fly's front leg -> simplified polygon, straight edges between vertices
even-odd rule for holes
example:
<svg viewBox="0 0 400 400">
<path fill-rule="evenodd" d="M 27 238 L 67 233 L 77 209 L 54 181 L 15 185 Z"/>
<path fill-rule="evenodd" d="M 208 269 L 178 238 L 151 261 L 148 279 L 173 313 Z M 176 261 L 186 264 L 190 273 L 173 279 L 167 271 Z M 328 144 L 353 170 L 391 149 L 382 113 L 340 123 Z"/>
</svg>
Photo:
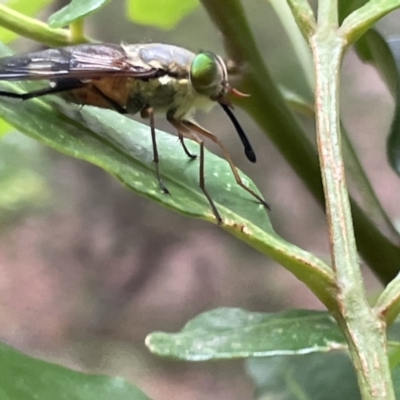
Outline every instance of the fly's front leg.
<svg viewBox="0 0 400 400">
<path fill-rule="evenodd" d="M 151 131 L 151 135 L 153 151 L 153 159 L 155 166 L 157 179 L 160 187 L 161 191 L 166 194 L 170 194 L 170 193 L 163 182 L 160 171 L 159 166 L 159 157 L 156 139 L 155 125 L 154 118 L 154 111 L 152 107 L 146 107 L 141 110 L 141 118 L 149 118 Z"/>
<path fill-rule="evenodd" d="M 184 141 L 184 136 L 180 130 L 178 130 L 178 137 L 186 155 L 192 160 L 196 159 L 198 157 L 197 156 L 193 154 L 188 150 Z M 175 122 L 177 122 L 177 121 L 173 116 L 171 112 L 168 112 L 166 116 L 167 120 L 175 127 Z"/>
<path fill-rule="evenodd" d="M 196 159 L 197 157 L 197 156 L 189 152 L 184 141 L 184 137 L 181 132 L 178 131 L 178 137 L 186 155 L 192 160 Z M 171 123 L 173 123 L 170 121 L 170 117 L 167 116 L 168 121 Z"/>
</svg>

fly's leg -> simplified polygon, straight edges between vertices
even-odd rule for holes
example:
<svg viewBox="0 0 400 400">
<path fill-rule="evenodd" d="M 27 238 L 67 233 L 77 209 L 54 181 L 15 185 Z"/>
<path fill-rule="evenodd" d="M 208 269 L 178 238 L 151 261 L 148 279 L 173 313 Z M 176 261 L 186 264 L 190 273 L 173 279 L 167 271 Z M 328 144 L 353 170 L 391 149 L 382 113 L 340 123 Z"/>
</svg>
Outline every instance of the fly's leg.
<svg viewBox="0 0 400 400">
<path fill-rule="evenodd" d="M 255 198 L 268 210 L 271 211 L 270 207 L 266 201 L 259 195 L 246 185 L 243 182 L 233 161 L 228 151 L 215 135 L 201 127 L 189 121 L 184 121 L 181 123 L 190 129 L 211 140 L 220 147 L 223 153 L 225 158 L 229 164 L 230 167 L 237 183 L 240 186 Z"/>
<path fill-rule="evenodd" d="M 185 125 L 181 122 L 170 116 L 169 115 L 168 120 L 177 130 L 182 137 L 191 139 L 198 143 L 200 147 L 199 168 L 199 186 L 207 199 L 214 215 L 217 220 L 218 225 L 222 225 L 223 221 L 214 202 L 208 192 L 206 188 L 205 182 L 204 163 L 205 158 L 204 155 L 204 143 L 195 132 L 193 132 Z"/>
<path fill-rule="evenodd" d="M 162 179 L 159 167 L 159 157 L 156 139 L 155 127 L 154 116 L 154 109 L 150 107 L 146 107 L 141 110 L 141 118 L 149 118 L 150 121 L 151 135 L 153 151 L 153 160 L 155 164 L 156 174 L 159 185 L 162 192 L 166 194 L 170 194 Z M 109 97 L 105 94 L 98 88 L 94 85 L 92 85 L 92 89 L 102 97 L 113 109 L 119 113 L 123 114 L 127 114 L 127 110 L 123 107 L 117 102 Z"/>
<path fill-rule="evenodd" d="M 155 164 L 156 174 L 160 189 L 164 194 L 169 194 L 168 190 L 163 182 L 159 168 L 159 158 L 157 145 L 156 138 L 154 118 L 154 110 L 150 107 L 146 107 L 141 110 L 141 118 L 149 118 L 150 122 L 151 133 L 153 152 L 153 160 Z M 101 96 L 110 106 L 113 109 L 117 112 L 121 114 L 127 114 L 127 110 L 123 107 L 117 102 L 102 92 L 94 83 L 91 87 L 91 89 Z"/>
<path fill-rule="evenodd" d="M 27 100 L 51 94 L 56 94 L 84 87 L 84 86 L 88 84 L 76 79 L 66 79 L 56 82 L 55 86 L 37 90 L 35 91 L 24 93 L 20 93 L 0 91 L 0 96 L 20 99 L 24 101 Z"/>
<path fill-rule="evenodd" d="M 141 110 L 141 118 L 149 118 L 150 121 L 151 135 L 153 151 L 153 159 L 155 166 L 157 179 L 160 187 L 161 191 L 166 194 L 170 194 L 163 181 L 161 175 L 159 167 L 159 157 L 156 139 L 155 125 L 154 120 L 154 111 L 152 107 L 146 107 Z"/>
<path fill-rule="evenodd" d="M 186 155 L 192 160 L 196 159 L 197 157 L 197 156 L 189 152 L 189 151 L 186 146 L 184 141 L 184 137 L 181 132 L 178 131 L 178 137 Z M 167 118 L 170 123 L 171 123 L 170 118 L 172 118 L 167 115 Z"/>
</svg>

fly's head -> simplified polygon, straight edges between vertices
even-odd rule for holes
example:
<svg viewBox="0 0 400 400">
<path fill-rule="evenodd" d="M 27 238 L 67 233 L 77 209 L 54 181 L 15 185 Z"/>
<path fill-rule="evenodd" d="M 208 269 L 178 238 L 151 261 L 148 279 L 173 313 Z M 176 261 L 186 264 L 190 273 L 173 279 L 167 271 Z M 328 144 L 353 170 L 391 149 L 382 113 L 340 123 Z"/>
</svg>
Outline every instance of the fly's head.
<svg viewBox="0 0 400 400">
<path fill-rule="evenodd" d="M 225 63 L 221 57 L 211 52 L 201 52 L 196 55 L 193 60 L 190 67 L 190 81 L 193 88 L 197 93 L 208 97 L 212 100 L 231 107 L 231 104 L 226 96 L 229 93 L 239 97 L 248 97 L 246 95 L 233 88 L 229 85 L 228 78 L 227 68 Z"/>
<path fill-rule="evenodd" d="M 229 84 L 228 79 L 227 68 L 222 58 L 210 52 L 201 52 L 194 57 L 190 67 L 190 81 L 193 88 L 197 93 L 206 96 L 212 100 L 219 103 L 232 122 L 244 146 L 246 157 L 252 162 L 256 162 L 256 157 L 251 145 L 246 135 L 238 121 L 231 110 L 233 107 L 230 101 L 227 97 L 227 94 L 230 93 L 238 97 L 247 97 L 249 96 L 233 88 Z"/>
<path fill-rule="evenodd" d="M 221 98 L 225 97 L 230 90 L 230 87 L 228 81 L 227 69 L 225 64 L 221 57 L 210 52 L 201 52 L 194 57 L 190 67 L 190 81 L 194 90 L 199 94 L 206 96 L 213 100 L 217 101 Z"/>
</svg>

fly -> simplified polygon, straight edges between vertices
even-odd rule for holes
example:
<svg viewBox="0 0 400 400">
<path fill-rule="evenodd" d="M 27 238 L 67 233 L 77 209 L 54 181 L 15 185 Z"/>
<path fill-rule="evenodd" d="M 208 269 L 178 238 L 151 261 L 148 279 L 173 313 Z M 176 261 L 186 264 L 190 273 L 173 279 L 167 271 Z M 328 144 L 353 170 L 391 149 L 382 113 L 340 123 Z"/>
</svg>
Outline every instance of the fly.
<svg viewBox="0 0 400 400">
<path fill-rule="evenodd" d="M 215 135 L 194 122 L 193 115 L 196 109 L 210 109 L 214 104 L 219 103 L 232 122 L 244 147 L 246 157 L 252 162 L 257 160 L 251 145 L 239 123 L 232 112 L 232 106 L 226 95 L 230 93 L 237 96 L 246 96 L 229 85 L 226 65 L 220 56 L 210 52 L 201 52 L 196 54 L 186 49 L 171 45 L 154 43 L 152 44 L 86 44 L 52 49 L 8 57 L 0 58 L 0 80 L 50 80 L 50 87 L 22 94 L 10 92 L 0 91 L 0 96 L 15 98 L 25 100 L 50 94 L 60 94 L 68 101 L 82 105 L 90 105 L 114 110 L 122 114 L 132 115 L 138 113 L 144 118 L 149 118 L 156 175 L 161 191 L 168 194 L 169 192 L 163 181 L 160 171 L 155 129 L 154 114 L 161 112 L 177 131 L 179 139 L 187 156 L 192 159 L 196 158 L 186 147 L 184 139 L 191 139 L 199 144 L 199 185 L 209 203 L 218 224 L 222 224 L 222 218 L 205 185 L 204 160 L 204 145 L 203 138 L 208 138 L 219 146 L 229 164 L 235 179 L 238 184 L 269 210 L 269 206 L 261 196 L 244 184 L 228 151 Z"/>
</svg>

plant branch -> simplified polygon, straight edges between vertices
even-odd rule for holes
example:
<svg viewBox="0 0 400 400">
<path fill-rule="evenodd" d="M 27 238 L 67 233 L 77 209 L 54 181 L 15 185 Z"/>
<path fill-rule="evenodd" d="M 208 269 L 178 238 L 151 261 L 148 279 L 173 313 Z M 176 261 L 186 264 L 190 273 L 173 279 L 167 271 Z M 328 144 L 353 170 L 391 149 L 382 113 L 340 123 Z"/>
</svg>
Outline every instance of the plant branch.
<svg viewBox="0 0 400 400">
<path fill-rule="evenodd" d="M 338 0 L 327 0 L 319 2 L 318 7 L 318 27 L 320 31 L 322 26 L 327 25 L 333 27 L 338 25 Z"/>
<path fill-rule="evenodd" d="M 391 281 L 383 291 L 379 297 L 375 306 L 378 313 L 385 320 L 387 325 L 389 325 L 394 322 L 394 321 L 400 312 L 400 273 Z"/>
<path fill-rule="evenodd" d="M 69 36 L 69 31 L 64 29 L 51 29 L 48 25 L 33 18 L 28 17 L 1 4 L 0 5 L 0 25 L 20 35 L 40 42 L 52 46 L 58 46 L 71 44 Z"/>
<path fill-rule="evenodd" d="M 84 18 L 80 18 L 69 25 L 70 33 L 70 40 L 74 43 L 83 43 L 87 41 L 87 40 L 84 34 Z"/>
<path fill-rule="evenodd" d="M 217 2 L 213 0 L 201 0 L 211 18 L 222 32 L 227 52 L 239 67 L 242 77 L 243 90 L 252 94 L 249 98 L 239 104 L 252 116 L 254 120 L 270 138 L 322 207 L 324 206 L 324 200 L 317 156 L 315 149 L 298 121 L 292 113 L 266 68 L 244 15 L 244 11 L 239 0 L 226 0 L 222 2 Z M 353 198 L 351 203 L 358 247 L 364 258 L 380 279 L 386 283 L 395 277 L 400 269 L 400 249 L 397 244 L 384 235 Z"/>
<path fill-rule="evenodd" d="M 311 36 L 315 30 L 316 26 L 315 16 L 312 10 L 308 1 L 306 0 L 287 0 L 287 3 L 291 9 L 294 18 L 298 26 L 304 37 L 307 38 Z"/>
<path fill-rule="evenodd" d="M 316 105 L 317 139 L 326 203 L 333 268 L 335 272 L 339 291 L 338 296 L 342 311 L 336 317 L 346 336 L 350 353 L 355 366 L 360 389 L 363 399 L 395 399 L 394 395 L 387 352 L 385 325 L 370 307 L 367 301 L 358 259 L 349 198 L 347 190 L 344 165 L 341 153 L 341 145 L 339 111 L 339 72 L 346 41 L 337 34 L 337 1 L 322 1 L 319 11 L 317 32 L 309 39 L 313 51 L 316 74 Z"/>
<path fill-rule="evenodd" d="M 337 288 L 334 275 L 332 269 L 326 264 L 312 254 L 301 249 L 279 237 L 276 233 L 268 233 L 257 227 L 251 224 L 247 224 L 245 231 L 239 231 L 234 227 L 226 227 L 226 230 L 259 251 L 268 256 L 283 266 L 308 287 L 333 315 L 339 313 L 337 298 Z"/>
<path fill-rule="evenodd" d="M 370 0 L 365 5 L 354 11 L 346 17 L 341 26 L 339 32 L 347 41 L 347 45 L 351 45 L 369 29 L 381 18 L 395 9 L 400 7 L 400 0 L 395 1 L 391 0 Z"/>
<path fill-rule="evenodd" d="M 355 196 L 357 196 L 359 204 L 375 226 L 394 243 L 400 243 L 400 239 L 399 232 L 396 230 L 386 212 L 379 201 L 363 168 L 346 130 L 342 124 L 341 128 L 342 144 L 342 148 L 346 170 L 349 180 L 349 187 L 355 190 Z M 307 1 L 295 0 L 287 0 L 294 14 L 293 16 L 287 15 L 290 10 L 285 2 L 278 0 L 271 0 L 271 4 L 280 19 L 283 26 L 291 42 L 309 86 L 313 94 L 315 88 L 313 63 L 312 62 L 311 52 L 307 42 L 299 30 L 293 25 L 296 21 L 300 29 L 303 22 L 303 15 L 308 14 L 309 24 L 315 24 L 312 11 Z M 291 108 L 309 117 L 315 118 L 314 108 L 314 104 L 307 104 L 307 100 L 299 98 L 299 95 L 296 96 L 286 89 L 280 88 L 281 92 Z M 310 30 L 310 37 L 314 30 Z"/>
</svg>

